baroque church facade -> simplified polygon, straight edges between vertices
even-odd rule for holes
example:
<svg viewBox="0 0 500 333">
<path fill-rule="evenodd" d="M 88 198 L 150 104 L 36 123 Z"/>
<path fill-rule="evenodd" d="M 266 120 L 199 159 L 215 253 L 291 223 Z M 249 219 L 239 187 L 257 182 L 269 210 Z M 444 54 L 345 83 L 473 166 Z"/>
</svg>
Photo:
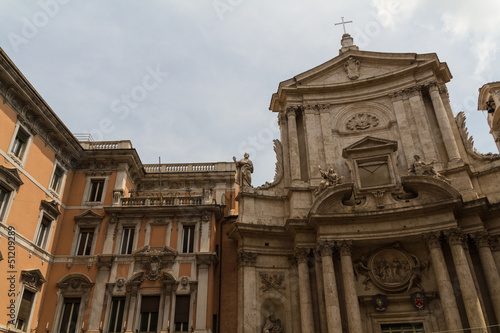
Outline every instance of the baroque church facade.
<svg viewBox="0 0 500 333">
<path fill-rule="evenodd" d="M 143 164 L 130 141 L 102 142 L 78 141 L 4 53 L 0 50 L 0 198 L 0 265 L 4 267 L 0 326 L 2 332 L 72 333 L 207 332 L 241 333 L 342 332 L 499 332 L 500 317 L 500 249 L 497 238 L 500 233 L 500 154 L 478 154 L 468 133 L 463 112 L 453 116 L 446 87 L 451 78 L 450 69 L 433 54 L 361 52 L 348 34 L 343 34 L 339 56 L 281 83 L 271 99 L 270 110 L 278 115 L 281 139 L 275 140 L 276 172 L 274 180 L 259 187 L 251 183 L 252 156 L 228 162 L 173 164 Z M 498 145 L 500 129 L 500 83 L 486 83 L 480 90 L 478 110 L 488 110 L 488 122 Z"/>
</svg>

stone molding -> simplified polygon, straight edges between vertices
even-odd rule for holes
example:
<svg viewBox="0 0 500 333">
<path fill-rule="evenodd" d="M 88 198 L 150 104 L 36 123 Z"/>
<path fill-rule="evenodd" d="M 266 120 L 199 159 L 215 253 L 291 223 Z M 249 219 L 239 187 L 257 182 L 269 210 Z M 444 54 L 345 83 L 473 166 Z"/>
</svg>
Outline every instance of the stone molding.
<svg viewBox="0 0 500 333">
<path fill-rule="evenodd" d="M 40 208 L 50 214 L 53 218 L 56 218 L 62 213 L 59 211 L 58 204 L 55 200 L 50 201 L 42 200 L 41 203 Z"/>
<path fill-rule="evenodd" d="M 39 269 L 35 269 L 31 270 L 25 270 L 21 271 L 21 283 L 22 283 L 30 287 L 38 292 L 40 291 L 42 286 L 46 281 L 43 275 Z"/>
<path fill-rule="evenodd" d="M 22 88 L 17 88 L 0 78 L 0 96 L 16 113 L 20 122 L 32 133 L 37 135 L 45 142 L 56 155 L 56 160 L 60 161 L 64 168 L 68 169 L 76 166 L 80 158 L 79 153 L 83 151 L 73 136 L 55 116 L 54 112 L 50 110 L 40 97 L 31 91 L 25 91 L 24 82 L 14 82 Z M 10 74 L 14 78 L 18 77 L 19 73 L 12 71 L 10 64 L 6 64 L 4 59 L 0 58 L 0 65 L 4 71 Z M 32 96 L 28 96 L 31 92 Z"/>
</svg>

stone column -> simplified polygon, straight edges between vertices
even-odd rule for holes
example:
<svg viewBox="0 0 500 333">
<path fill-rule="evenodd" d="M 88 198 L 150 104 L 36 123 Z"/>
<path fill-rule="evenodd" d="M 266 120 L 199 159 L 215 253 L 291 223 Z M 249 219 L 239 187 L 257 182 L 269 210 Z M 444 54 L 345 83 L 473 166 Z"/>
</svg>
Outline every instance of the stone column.
<svg viewBox="0 0 500 333">
<path fill-rule="evenodd" d="M 322 244 L 320 248 L 322 259 L 322 265 L 324 288 L 324 295 L 327 320 L 328 332 L 331 333 L 342 332 L 341 316 L 340 311 L 335 274 L 332 255 L 332 247 L 328 244 Z"/>
<path fill-rule="evenodd" d="M 426 244 L 430 252 L 432 265 L 437 283 L 447 329 L 451 331 L 462 331 L 462 326 L 460 316 L 455 297 L 452 284 L 449 276 L 441 246 L 439 232 L 425 234 Z"/>
<path fill-rule="evenodd" d="M 315 328 L 314 326 L 313 307 L 311 297 L 311 291 L 310 284 L 309 271 L 307 261 L 308 251 L 304 248 L 298 248 L 296 251 L 296 255 L 298 262 L 299 288 L 300 304 L 301 320 L 301 324 L 302 332 L 314 332 Z"/>
<path fill-rule="evenodd" d="M 393 94 L 390 96 L 392 101 L 393 107 L 398 125 L 399 130 L 402 143 L 407 163 L 411 163 L 416 152 L 410 126 L 406 116 L 406 112 L 405 108 L 401 94 Z"/>
<path fill-rule="evenodd" d="M 278 122 L 280 129 L 280 134 L 283 151 L 283 170 L 290 170 L 290 158 L 287 158 L 287 152 L 289 152 L 289 147 L 288 124 L 288 120 L 285 112 L 280 112 L 278 116 Z M 291 179 L 291 175 L 284 173 L 285 186 L 289 186 Z"/>
<path fill-rule="evenodd" d="M 355 286 L 355 279 L 351 253 L 352 245 L 352 241 L 348 240 L 340 241 L 339 243 L 342 273 L 345 295 L 347 316 L 348 320 L 349 332 L 354 333 L 363 332 L 362 326 L 361 317 L 357 293 Z"/>
<path fill-rule="evenodd" d="M 425 107 L 421 93 L 422 87 L 420 84 L 415 86 L 411 87 L 405 91 L 409 99 L 411 110 L 413 116 L 421 146 L 426 160 L 438 160 L 436 145 L 432 139 L 428 134 L 430 133 L 430 126 L 425 109 Z"/>
<path fill-rule="evenodd" d="M 316 288 L 318 300 L 321 332 L 327 332 L 327 317 L 325 309 L 324 285 L 322 265 L 322 260 L 321 253 L 317 250 L 314 252 L 315 256 L 315 272 L 317 284 L 317 288 Z"/>
<path fill-rule="evenodd" d="M 491 235 L 490 240 L 491 247 L 493 256 L 495 261 L 497 270 L 499 270 L 500 272 L 500 239 L 498 235 Z"/>
<path fill-rule="evenodd" d="M 99 332 L 99 328 L 102 314 L 105 310 L 103 306 L 105 298 L 106 287 L 106 283 L 108 279 L 112 261 L 109 261 L 104 264 L 98 263 L 98 267 L 99 269 L 94 288 L 94 291 L 90 311 L 90 315 L 88 327 L 88 333 L 95 333 Z"/>
<path fill-rule="evenodd" d="M 239 284 L 238 288 L 239 292 L 238 296 L 241 297 L 238 302 L 240 319 L 238 327 L 238 333 L 258 333 L 261 318 L 256 317 L 258 312 L 255 307 L 256 287 L 256 273 L 255 266 L 257 257 L 257 253 L 241 251 L 238 254 L 238 264 Z"/>
<path fill-rule="evenodd" d="M 124 319 L 125 321 L 126 319 L 126 333 L 130 333 L 133 332 L 133 327 L 137 305 L 137 293 L 138 285 L 133 285 L 131 289 L 133 290 L 129 293 L 129 304 L 128 313 Z"/>
<path fill-rule="evenodd" d="M 169 280 L 166 284 L 164 280 L 165 293 L 164 294 L 163 315 L 161 328 L 161 332 L 164 333 L 168 332 L 169 328 L 170 320 L 170 306 L 172 291 L 172 284 Z"/>
<path fill-rule="evenodd" d="M 197 300 L 196 303 L 196 328 L 195 332 L 207 332 L 207 319 L 208 285 L 208 274 L 210 262 L 210 257 L 206 258 L 197 258 L 198 270 Z"/>
<path fill-rule="evenodd" d="M 290 271 L 289 278 L 291 301 L 290 299 L 292 310 L 291 316 L 292 326 L 292 330 L 293 332 L 297 331 L 298 332 L 301 326 L 300 313 L 300 300 L 298 288 L 299 288 L 298 272 L 297 267 L 297 260 L 294 255 L 290 254 L 288 256 L 288 260 L 290 267 Z"/>
<path fill-rule="evenodd" d="M 317 179 L 318 184 L 322 177 L 318 170 L 318 166 L 321 165 L 320 152 L 323 145 L 321 133 L 321 127 L 319 123 L 319 111 L 317 107 L 309 105 L 305 109 L 304 114 L 304 118 L 306 133 L 306 141 L 309 161 L 307 161 L 308 166 L 309 170 L 310 179 Z"/>
<path fill-rule="evenodd" d="M 290 163 L 291 177 L 292 184 L 294 182 L 301 181 L 300 159 L 299 154 L 299 150 L 297 130 L 296 121 L 296 107 L 287 107 L 288 130 Z"/>
<path fill-rule="evenodd" d="M 434 83 L 429 86 L 429 92 L 432 102 L 439 127 L 441 131 L 442 138 L 450 161 L 457 161 L 461 159 L 459 153 L 457 144 L 451 128 L 450 122 L 442 100 L 436 83 Z"/>
<path fill-rule="evenodd" d="M 500 276 L 496 266 L 495 262 L 490 246 L 490 237 L 487 232 L 482 232 L 477 234 L 475 238 L 481 262 L 484 272 L 489 291 L 495 314 L 498 323 L 500 321 Z"/>
<path fill-rule="evenodd" d="M 453 229 L 445 232 L 449 242 L 456 271 L 459 282 L 460 288 L 470 327 L 476 329 L 470 331 L 474 333 L 487 333 L 486 324 L 481 306 L 472 275 L 464 250 L 465 235 L 458 229 Z"/>
</svg>

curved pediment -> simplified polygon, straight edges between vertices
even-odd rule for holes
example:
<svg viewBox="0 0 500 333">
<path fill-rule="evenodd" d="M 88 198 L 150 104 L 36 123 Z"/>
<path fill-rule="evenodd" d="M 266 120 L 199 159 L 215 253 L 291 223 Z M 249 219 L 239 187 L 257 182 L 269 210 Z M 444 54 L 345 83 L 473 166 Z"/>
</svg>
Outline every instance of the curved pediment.
<svg viewBox="0 0 500 333">
<path fill-rule="evenodd" d="M 428 206 L 434 206 L 442 204 L 447 204 L 451 202 L 461 201 L 461 195 L 457 190 L 445 181 L 428 176 L 405 176 L 401 178 L 402 184 L 402 188 L 396 190 L 386 191 L 382 188 L 371 193 L 356 194 L 352 183 L 348 183 L 330 187 L 324 191 L 317 197 L 312 206 L 309 213 L 310 217 L 346 216 L 347 215 L 351 218 L 355 218 L 357 213 L 372 213 L 378 215 L 386 213 L 392 213 L 396 211 L 408 211 L 425 209 Z"/>
</svg>

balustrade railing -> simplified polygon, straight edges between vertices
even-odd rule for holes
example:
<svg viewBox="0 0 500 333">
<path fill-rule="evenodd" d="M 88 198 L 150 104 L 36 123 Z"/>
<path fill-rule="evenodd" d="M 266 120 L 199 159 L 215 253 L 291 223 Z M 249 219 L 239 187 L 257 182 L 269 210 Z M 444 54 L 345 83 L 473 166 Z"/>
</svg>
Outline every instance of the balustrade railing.
<svg viewBox="0 0 500 333">
<path fill-rule="evenodd" d="M 219 162 L 217 163 L 196 163 L 174 164 L 144 164 L 144 168 L 147 173 L 173 173 L 196 172 L 224 171 L 231 171 L 235 170 L 234 163 L 226 162 Z"/>
<path fill-rule="evenodd" d="M 133 198 L 121 198 L 121 206 L 129 207 L 132 206 L 177 206 L 198 205 L 202 205 L 202 197 L 135 197 Z"/>
</svg>

